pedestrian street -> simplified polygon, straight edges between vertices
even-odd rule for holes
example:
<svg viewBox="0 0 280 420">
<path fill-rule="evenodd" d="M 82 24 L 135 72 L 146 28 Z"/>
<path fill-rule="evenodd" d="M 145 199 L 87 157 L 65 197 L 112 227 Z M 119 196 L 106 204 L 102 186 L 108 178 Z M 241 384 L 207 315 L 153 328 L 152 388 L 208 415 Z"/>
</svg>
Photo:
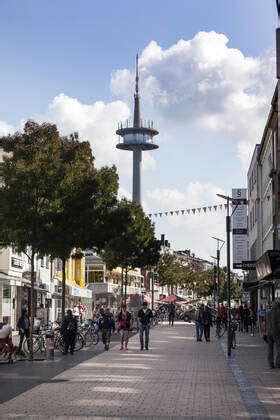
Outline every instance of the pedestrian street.
<svg viewBox="0 0 280 420">
<path fill-rule="evenodd" d="M 235 351 L 237 356 L 233 356 L 233 362 L 228 363 L 222 345 L 212 336 L 210 342 L 196 342 L 194 335 L 194 325 L 176 322 L 173 328 L 165 325 L 151 329 L 150 351 L 140 351 L 138 334 L 130 339 L 128 351 L 120 351 L 119 346 L 113 344 L 111 349 L 86 360 L 2 404 L 0 411 L 0 419 L 15 418 L 111 418 L 135 419 L 199 418 L 227 419 L 234 418 L 280 418 L 280 372 L 276 369 L 272 371 L 267 367 L 263 345 L 259 337 L 240 336 L 240 346 Z M 16 374 L 20 361 L 9 368 Z M 72 361 L 78 355 L 68 356 Z M 29 361 L 29 366 L 32 371 L 33 366 Z M 242 377 L 242 384 L 237 376 Z"/>
</svg>

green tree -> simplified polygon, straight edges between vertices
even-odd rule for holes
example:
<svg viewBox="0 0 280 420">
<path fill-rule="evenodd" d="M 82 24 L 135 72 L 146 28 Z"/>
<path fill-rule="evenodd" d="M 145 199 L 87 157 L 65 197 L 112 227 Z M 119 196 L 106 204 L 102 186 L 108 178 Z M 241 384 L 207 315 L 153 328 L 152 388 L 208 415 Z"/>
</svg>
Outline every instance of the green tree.
<svg viewBox="0 0 280 420">
<path fill-rule="evenodd" d="M 143 212 L 142 207 L 135 203 L 125 200 L 121 200 L 111 214 L 111 237 L 107 242 L 102 253 L 102 257 L 106 263 L 109 269 L 120 267 L 122 268 L 122 295 L 123 293 L 123 272 L 125 272 L 125 287 L 124 300 L 126 303 L 128 276 L 128 271 L 133 268 L 150 265 L 154 265 L 157 261 L 159 257 L 159 244 L 154 237 L 154 227 L 151 223 L 150 219 Z"/>
<path fill-rule="evenodd" d="M 53 256 L 60 258 L 62 262 L 62 316 L 65 316 L 65 305 L 66 275 L 65 271 L 66 261 L 70 256 L 73 248 L 84 249 L 92 248 L 96 249 L 100 249 L 108 238 L 110 233 L 110 223 L 109 216 L 111 209 L 117 202 L 118 182 L 118 178 L 115 167 L 110 168 L 104 167 L 98 170 L 94 166 L 94 158 L 91 150 L 90 143 L 79 141 L 78 134 L 74 133 L 68 137 L 61 138 L 61 156 L 62 170 L 63 174 L 60 185 L 57 186 L 57 197 L 60 203 L 60 211 L 56 213 L 49 227 L 45 240 L 48 245 L 47 252 Z"/>
<path fill-rule="evenodd" d="M 161 286 L 168 286 L 173 294 L 174 289 L 178 284 L 182 284 L 183 278 L 185 274 L 184 268 L 178 259 L 175 255 L 168 252 L 164 252 L 160 257 L 157 268 L 158 280 L 158 284 Z"/>
<path fill-rule="evenodd" d="M 60 202 L 57 198 L 57 185 L 61 182 L 60 143 L 59 134 L 55 125 L 49 124 L 40 125 L 32 121 L 28 121 L 25 125 L 22 133 L 18 132 L 13 135 L 0 138 L 0 145 L 9 155 L 5 158 L 2 168 L 2 176 L 3 184 L 0 188 L 0 216 L 1 246 L 15 246 L 19 252 L 25 253 L 29 257 L 31 268 L 31 288 L 30 311 L 31 325 L 30 332 L 31 338 L 33 333 L 34 311 L 35 255 L 43 253 L 45 248 L 44 238 L 55 214 L 60 211 Z M 33 356 L 33 348 L 31 339 L 31 359 Z"/>
</svg>

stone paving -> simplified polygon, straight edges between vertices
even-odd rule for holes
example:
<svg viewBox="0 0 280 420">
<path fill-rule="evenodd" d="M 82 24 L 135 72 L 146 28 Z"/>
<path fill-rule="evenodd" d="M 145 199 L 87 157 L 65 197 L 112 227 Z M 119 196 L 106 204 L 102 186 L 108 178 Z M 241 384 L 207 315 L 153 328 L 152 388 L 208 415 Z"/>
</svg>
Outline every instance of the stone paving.
<svg viewBox="0 0 280 420">
<path fill-rule="evenodd" d="M 60 419 L 83 418 L 102 419 L 111 417 L 115 419 L 176 419 L 184 418 L 203 419 L 280 418 L 280 402 L 275 403 L 280 390 L 280 381 L 279 370 L 272 373 L 267 369 L 263 353 L 263 345 L 260 341 L 256 365 L 253 361 L 253 352 L 251 365 L 244 363 L 247 343 L 240 344 L 240 353 L 236 360 L 240 365 L 244 364 L 244 374 L 249 376 L 249 380 L 257 380 L 257 394 L 260 404 L 266 405 L 263 412 L 273 415 L 257 416 L 249 412 L 235 378 L 218 341 L 214 339 L 209 343 L 201 342 L 197 343 L 194 338 L 193 325 L 178 323 L 174 327 L 160 326 L 151 330 L 151 350 L 142 352 L 139 349 L 138 337 L 132 337 L 128 351 L 119 351 L 117 346 L 109 351 L 88 359 L 70 369 L 6 402 L 0 408 L 0 419 L 15 418 L 32 419 L 53 418 Z M 270 386 L 273 381 L 275 390 L 273 392 L 274 404 L 266 404 L 266 398 L 272 399 L 271 389 L 264 394 L 261 387 L 266 388 L 266 380 Z M 262 374 L 258 375 L 254 370 L 260 366 Z M 254 346 L 257 339 L 253 336 L 252 341 Z M 264 371 L 268 379 L 263 379 Z"/>
</svg>

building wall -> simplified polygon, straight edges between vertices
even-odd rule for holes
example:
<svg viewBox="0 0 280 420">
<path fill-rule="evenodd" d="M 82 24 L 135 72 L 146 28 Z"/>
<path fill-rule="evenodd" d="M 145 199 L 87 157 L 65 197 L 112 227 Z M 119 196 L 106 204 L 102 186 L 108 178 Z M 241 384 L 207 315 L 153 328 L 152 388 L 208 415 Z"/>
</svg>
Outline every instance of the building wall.
<svg viewBox="0 0 280 420">
<path fill-rule="evenodd" d="M 257 260 L 261 255 L 261 247 L 262 249 L 260 234 L 260 203 L 259 199 L 260 181 L 260 167 L 258 162 L 259 146 L 260 145 L 256 145 L 252 158 L 247 176 L 248 205 L 248 255 L 250 260 Z"/>
</svg>

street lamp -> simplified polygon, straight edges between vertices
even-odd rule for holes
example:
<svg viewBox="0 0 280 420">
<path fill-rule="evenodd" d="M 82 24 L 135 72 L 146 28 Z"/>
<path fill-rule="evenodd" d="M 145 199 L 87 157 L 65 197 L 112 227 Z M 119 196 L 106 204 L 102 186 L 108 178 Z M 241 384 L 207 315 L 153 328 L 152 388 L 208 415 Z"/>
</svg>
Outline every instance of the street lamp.
<svg viewBox="0 0 280 420">
<path fill-rule="evenodd" d="M 216 258 L 214 257 L 216 259 L 217 263 L 217 297 L 218 305 L 220 302 L 220 276 L 219 269 L 220 257 L 220 253 L 225 243 L 226 242 L 222 239 L 215 237 L 212 236 L 211 238 L 217 241 L 217 254 Z"/>
<path fill-rule="evenodd" d="M 231 345 L 230 341 L 231 327 L 231 298 L 230 265 L 231 265 L 230 258 L 230 243 L 231 221 L 231 217 L 234 213 L 239 204 L 247 204 L 247 199 L 233 199 L 232 197 L 219 194 L 215 194 L 219 197 L 227 201 L 227 205 L 226 228 L 226 232 L 227 254 L 227 302 L 228 312 L 227 317 L 228 321 L 227 338 L 227 352 L 228 356 L 231 356 Z M 231 215 L 229 213 L 229 207 L 230 201 L 235 207 Z"/>
</svg>

